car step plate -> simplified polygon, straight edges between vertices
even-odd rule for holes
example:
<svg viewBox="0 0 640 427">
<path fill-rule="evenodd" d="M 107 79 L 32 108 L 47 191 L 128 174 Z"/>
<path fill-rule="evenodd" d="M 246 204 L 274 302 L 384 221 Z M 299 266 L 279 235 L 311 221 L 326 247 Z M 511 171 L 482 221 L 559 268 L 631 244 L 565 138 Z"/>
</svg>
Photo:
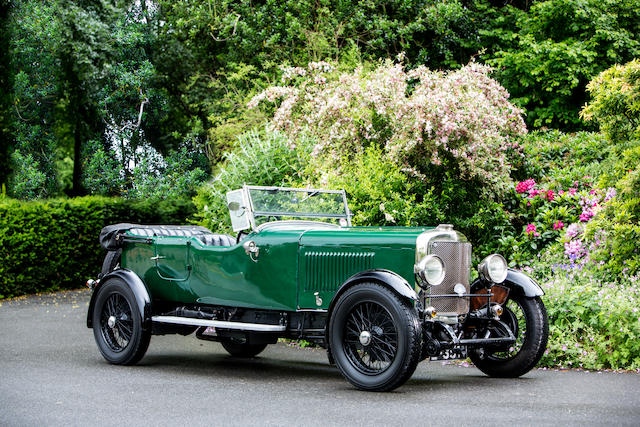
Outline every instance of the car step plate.
<svg viewBox="0 0 640 427">
<path fill-rule="evenodd" d="M 196 326 L 214 327 L 222 329 L 229 329 L 264 332 L 281 332 L 286 330 L 286 326 L 280 325 L 260 324 L 212 320 L 191 318 L 174 316 L 152 316 L 152 322 L 178 324 Z"/>
</svg>

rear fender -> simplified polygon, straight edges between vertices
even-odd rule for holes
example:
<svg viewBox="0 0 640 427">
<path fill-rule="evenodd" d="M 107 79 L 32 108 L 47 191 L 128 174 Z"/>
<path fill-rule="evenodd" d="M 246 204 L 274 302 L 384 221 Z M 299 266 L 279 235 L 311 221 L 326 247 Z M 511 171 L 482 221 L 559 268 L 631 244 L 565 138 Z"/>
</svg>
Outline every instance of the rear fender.
<svg viewBox="0 0 640 427">
<path fill-rule="evenodd" d="M 92 317 L 96 299 L 102 287 L 106 283 L 111 279 L 117 278 L 122 280 L 130 288 L 134 295 L 138 309 L 142 316 L 142 321 L 143 329 L 150 327 L 151 311 L 151 299 L 144 283 L 135 273 L 127 269 L 118 269 L 109 273 L 102 277 L 94 289 L 90 300 L 87 318 L 87 326 L 92 329 Z"/>
</svg>

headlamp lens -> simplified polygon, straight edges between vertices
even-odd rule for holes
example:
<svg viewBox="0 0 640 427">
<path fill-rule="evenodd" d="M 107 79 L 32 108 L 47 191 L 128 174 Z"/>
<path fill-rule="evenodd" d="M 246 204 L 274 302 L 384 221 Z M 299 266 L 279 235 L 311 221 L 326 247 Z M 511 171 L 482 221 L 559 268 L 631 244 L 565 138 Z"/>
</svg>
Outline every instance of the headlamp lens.
<svg viewBox="0 0 640 427">
<path fill-rule="evenodd" d="M 432 286 L 436 286 L 442 283 L 445 274 L 443 261 L 437 255 L 427 255 L 420 260 L 416 266 L 415 270 L 423 281 Z"/>
</svg>

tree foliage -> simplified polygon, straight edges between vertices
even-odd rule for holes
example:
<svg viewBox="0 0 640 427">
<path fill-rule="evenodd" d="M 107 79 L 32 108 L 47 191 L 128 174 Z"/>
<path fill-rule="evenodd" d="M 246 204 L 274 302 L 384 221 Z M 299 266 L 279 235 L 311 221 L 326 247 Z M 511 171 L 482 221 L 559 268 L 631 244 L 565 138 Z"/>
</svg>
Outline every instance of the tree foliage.
<svg viewBox="0 0 640 427">
<path fill-rule="evenodd" d="M 5 89 L 0 92 L 0 194 L 5 193 L 11 169 L 11 164 L 9 160 L 12 151 L 13 139 L 11 128 L 11 92 Z M 3 36 L 0 40 L 0 87 L 5 88 L 10 88 L 12 84 L 12 74 L 9 65 L 10 60 L 9 49 L 9 45 L 11 26 L 9 22 L 10 3 L 9 0 L 0 0 L 0 32 Z"/>
<path fill-rule="evenodd" d="M 528 111 L 527 122 L 535 127 L 545 126 L 572 129 L 582 126 L 578 113 L 586 101 L 585 87 L 589 81 L 602 71 L 617 63 L 624 63 L 640 55 L 640 6 L 637 0 L 551 0 L 534 3 L 528 13 L 517 13 L 516 30 L 499 32 L 497 36 L 501 41 L 503 48 L 494 53 L 488 52 L 489 63 L 498 68 L 497 78 L 511 94 L 514 102 Z M 491 31 L 485 31 L 484 36 L 495 36 Z"/>
<path fill-rule="evenodd" d="M 640 142 L 640 58 L 623 65 L 617 65 L 603 72 L 590 82 L 587 88 L 592 98 L 591 102 L 582 109 L 581 114 L 584 119 L 596 121 L 613 143 L 626 145 L 629 141 Z"/>
<path fill-rule="evenodd" d="M 340 72 L 402 54 L 408 70 L 421 67 L 444 71 L 461 68 L 474 55 L 497 68 L 493 75 L 512 95 L 513 102 L 526 110 L 525 120 L 532 127 L 550 126 L 571 129 L 585 126 L 576 113 L 586 101 L 585 86 L 589 80 L 612 64 L 625 62 L 640 54 L 637 0 L 567 0 L 497 2 L 484 0 L 389 0 L 373 2 L 366 0 L 270 1 L 232 0 L 46 0 L 3 0 L 3 43 L 8 43 L 0 74 L 10 91 L 4 92 L 0 120 L 11 144 L 2 143 L 17 177 L 33 168 L 45 176 L 43 196 L 87 191 L 126 192 L 130 193 L 135 169 L 156 155 L 167 156 L 187 145 L 199 153 L 191 157 L 206 174 L 245 130 L 261 126 L 267 117 L 263 110 L 246 110 L 247 101 L 282 78 L 281 65 L 296 67 L 326 60 L 336 63 Z M 86 183 L 88 166 L 97 163 L 116 165 L 118 184 L 109 188 Z M 104 155 L 111 160 L 93 159 Z M 22 159 L 34 159 L 29 165 Z"/>
</svg>

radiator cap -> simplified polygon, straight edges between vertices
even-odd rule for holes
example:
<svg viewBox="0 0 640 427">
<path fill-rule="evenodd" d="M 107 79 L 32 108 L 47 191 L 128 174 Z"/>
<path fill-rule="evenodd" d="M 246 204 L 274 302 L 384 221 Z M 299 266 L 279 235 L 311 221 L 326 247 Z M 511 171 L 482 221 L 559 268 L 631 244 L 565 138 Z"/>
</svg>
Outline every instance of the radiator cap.
<svg viewBox="0 0 640 427">
<path fill-rule="evenodd" d="M 446 231 L 452 231 L 453 229 L 453 225 L 451 224 L 439 224 L 436 228 L 436 229 Z"/>
</svg>

